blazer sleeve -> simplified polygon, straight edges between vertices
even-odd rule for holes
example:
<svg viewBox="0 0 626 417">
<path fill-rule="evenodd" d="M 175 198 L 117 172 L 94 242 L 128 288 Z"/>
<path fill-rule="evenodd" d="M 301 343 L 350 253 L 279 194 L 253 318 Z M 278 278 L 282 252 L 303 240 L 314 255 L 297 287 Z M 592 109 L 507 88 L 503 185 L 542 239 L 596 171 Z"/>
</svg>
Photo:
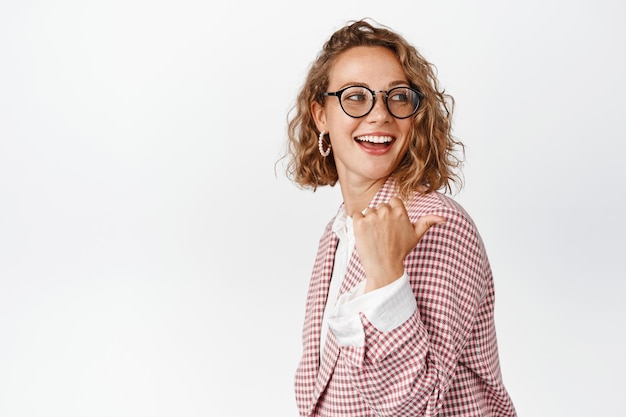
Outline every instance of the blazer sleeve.
<svg viewBox="0 0 626 417">
<path fill-rule="evenodd" d="M 384 332 L 377 329 L 365 315 L 361 314 L 365 335 L 364 347 L 345 346 L 341 348 L 352 383 L 365 402 L 381 416 L 436 416 L 441 408 L 445 394 L 449 388 L 459 358 L 464 351 L 472 334 L 472 329 L 486 292 L 489 267 L 484 247 L 473 223 L 463 212 L 450 207 L 442 207 L 432 213 L 442 216 L 447 220 L 445 224 L 432 227 L 424 236 L 405 260 L 405 271 L 408 275 L 417 303 L 417 308 L 409 319 L 391 331 Z"/>
</svg>

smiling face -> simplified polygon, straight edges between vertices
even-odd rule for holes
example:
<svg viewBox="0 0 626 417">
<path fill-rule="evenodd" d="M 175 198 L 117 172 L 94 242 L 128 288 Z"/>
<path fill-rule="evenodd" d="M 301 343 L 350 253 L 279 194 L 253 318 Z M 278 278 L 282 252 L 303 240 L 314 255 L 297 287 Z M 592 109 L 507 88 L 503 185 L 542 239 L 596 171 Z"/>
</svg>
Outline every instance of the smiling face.
<svg viewBox="0 0 626 417">
<path fill-rule="evenodd" d="M 327 97 L 323 106 L 314 101 L 311 108 L 317 128 L 329 134 L 334 158 L 342 191 L 347 187 L 358 189 L 378 189 L 386 179 L 397 167 L 405 154 L 408 147 L 412 118 L 400 119 L 394 118 L 389 112 L 385 104 L 383 94 L 377 92 L 374 108 L 366 116 L 359 118 L 350 117 L 342 109 L 338 97 Z M 399 60 L 388 48 L 373 46 L 360 46 L 349 49 L 338 56 L 330 71 L 327 91 L 332 92 L 340 90 L 348 86 L 365 86 L 374 91 L 387 90 L 400 86 L 410 86 Z"/>
</svg>

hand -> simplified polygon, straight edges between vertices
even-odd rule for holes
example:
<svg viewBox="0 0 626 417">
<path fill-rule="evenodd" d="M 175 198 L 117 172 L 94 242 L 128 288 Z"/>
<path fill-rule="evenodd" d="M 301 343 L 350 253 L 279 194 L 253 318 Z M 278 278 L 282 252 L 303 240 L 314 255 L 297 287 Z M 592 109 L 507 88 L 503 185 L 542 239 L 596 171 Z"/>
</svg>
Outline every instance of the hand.
<svg viewBox="0 0 626 417">
<path fill-rule="evenodd" d="M 352 215 L 355 235 L 356 249 L 367 277 L 366 292 L 377 289 L 389 284 L 403 275 L 404 269 L 403 262 L 406 256 L 416 245 L 429 228 L 436 224 L 444 223 L 445 219 L 435 215 L 427 215 L 419 218 L 415 224 L 411 223 L 403 203 L 398 197 L 393 197 L 388 204 L 380 204 L 375 208 L 368 208 L 364 214 L 357 212 Z"/>
</svg>

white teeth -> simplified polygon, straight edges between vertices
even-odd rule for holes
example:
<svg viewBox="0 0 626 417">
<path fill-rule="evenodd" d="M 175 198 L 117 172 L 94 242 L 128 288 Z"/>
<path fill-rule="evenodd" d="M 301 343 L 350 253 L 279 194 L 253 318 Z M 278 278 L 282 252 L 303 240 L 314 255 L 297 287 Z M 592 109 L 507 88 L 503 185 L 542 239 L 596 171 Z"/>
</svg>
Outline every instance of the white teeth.
<svg viewBox="0 0 626 417">
<path fill-rule="evenodd" d="M 360 141 L 364 141 L 374 143 L 388 143 L 392 141 L 392 137 L 390 136 L 360 136 L 356 138 L 356 139 Z"/>
</svg>

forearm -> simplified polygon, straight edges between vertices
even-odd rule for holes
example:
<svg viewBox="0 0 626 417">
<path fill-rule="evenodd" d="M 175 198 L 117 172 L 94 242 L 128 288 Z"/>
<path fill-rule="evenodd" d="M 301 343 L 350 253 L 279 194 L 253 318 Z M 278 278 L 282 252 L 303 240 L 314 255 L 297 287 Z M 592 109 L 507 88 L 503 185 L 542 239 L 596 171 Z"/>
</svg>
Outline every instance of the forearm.
<svg viewBox="0 0 626 417">
<path fill-rule="evenodd" d="M 342 354 L 340 360 L 350 380 L 365 402 L 381 416 L 405 416 L 423 415 L 428 409 L 437 410 L 440 375 L 445 371 L 438 367 L 439 362 L 431 351 L 427 332 L 419 317 L 414 296 L 406 275 L 389 285 L 372 293 L 363 294 L 364 281 L 349 293 L 342 295 L 330 321 L 331 329 L 337 338 Z"/>
</svg>

